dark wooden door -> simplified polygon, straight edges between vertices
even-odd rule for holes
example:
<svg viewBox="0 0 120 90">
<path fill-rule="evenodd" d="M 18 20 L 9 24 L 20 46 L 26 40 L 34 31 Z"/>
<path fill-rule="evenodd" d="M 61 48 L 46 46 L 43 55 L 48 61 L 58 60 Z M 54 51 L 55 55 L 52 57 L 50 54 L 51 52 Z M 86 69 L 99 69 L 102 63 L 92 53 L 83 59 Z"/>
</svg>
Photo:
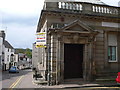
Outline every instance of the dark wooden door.
<svg viewBox="0 0 120 90">
<path fill-rule="evenodd" d="M 78 78 L 82 78 L 83 76 L 83 70 L 82 66 L 83 60 L 83 45 L 81 44 L 65 44 L 64 47 L 64 79 Z"/>
</svg>

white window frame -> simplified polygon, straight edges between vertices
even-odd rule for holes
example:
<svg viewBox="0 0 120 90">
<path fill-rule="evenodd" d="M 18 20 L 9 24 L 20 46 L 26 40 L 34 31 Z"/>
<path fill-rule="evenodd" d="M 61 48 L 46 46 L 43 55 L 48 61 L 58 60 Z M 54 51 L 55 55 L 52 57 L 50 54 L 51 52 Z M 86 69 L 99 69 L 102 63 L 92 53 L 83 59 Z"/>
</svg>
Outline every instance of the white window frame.
<svg viewBox="0 0 120 90">
<path fill-rule="evenodd" d="M 117 55 L 117 46 L 110 46 L 109 44 L 108 48 L 109 50 L 109 47 L 116 47 L 116 60 L 112 60 L 108 58 L 109 62 L 118 62 Z"/>
<path fill-rule="evenodd" d="M 113 32 L 109 32 L 111 33 L 108 33 L 108 43 L 107 54 L 107 58 L 109 53 L 108 52 L 109 47 L 111 47 L 109 46 L 113 47 L 111 46 L 116 47 L 116 60 L 110 60 L 108 57 L 108 62 L 118 62 L 118 49 L 117 45 L 118 47 L 117 42 L 117 35 Z M 116 41 L 115 39 L 116 42 L 113 42 L 113 40 L 111 44 L 111 41 L 109 43 L 109 34 L 114 34 L 116 35 Z"/>
</svg>

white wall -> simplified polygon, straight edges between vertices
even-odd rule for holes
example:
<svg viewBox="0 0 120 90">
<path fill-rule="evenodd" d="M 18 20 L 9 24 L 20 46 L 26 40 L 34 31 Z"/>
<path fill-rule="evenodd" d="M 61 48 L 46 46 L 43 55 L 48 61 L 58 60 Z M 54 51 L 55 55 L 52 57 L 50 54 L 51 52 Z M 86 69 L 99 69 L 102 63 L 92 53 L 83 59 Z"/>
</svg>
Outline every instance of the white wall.
<svg viewBox="0 0 120 90">
<path fill-rule="evenodd" d="M 15 62 L 18 62 L 19 56 L 18 54 L 14 54 L 15 58 Z"/>
<path fill-rule="evenodd" d="M 13 52 L 10 48 L 5 48 L 5 52 L 3 53 L 5 53 L 5 57 L 4 62 L 6 64 L 6 68 L 9 69 L 9 65 L 11 57 L 11 54 L 15 55 L 14 54 L 14 50 Z M 8 50 L 9 49 L 9 52 Z"/>
<path fill-rule="evenodd" d="M 0 37 L 0 55 L 2 55 L 2 51 L 3 39 L 4 38 Z"/>
<path fill-rule="evenodd" d="M 2 51 L 3 43 L 3 39 L 4 38 L 0 37 L 0 65 L 2 65 Z"/>
</svg>

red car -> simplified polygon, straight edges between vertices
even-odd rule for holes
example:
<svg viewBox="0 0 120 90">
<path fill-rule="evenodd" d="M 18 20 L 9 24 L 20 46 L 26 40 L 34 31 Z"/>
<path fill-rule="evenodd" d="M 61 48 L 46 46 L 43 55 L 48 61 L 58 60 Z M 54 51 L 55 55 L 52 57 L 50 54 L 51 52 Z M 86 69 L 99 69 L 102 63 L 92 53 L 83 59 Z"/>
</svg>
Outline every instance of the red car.
<svg viewBox="0 0 120 90">
<path fill-rule="evenodd" d="M 120 83 L 120 72 L 118 72 L 118 77 L 117 75 L 116 81 L 119 85 Z"/>
</svg>

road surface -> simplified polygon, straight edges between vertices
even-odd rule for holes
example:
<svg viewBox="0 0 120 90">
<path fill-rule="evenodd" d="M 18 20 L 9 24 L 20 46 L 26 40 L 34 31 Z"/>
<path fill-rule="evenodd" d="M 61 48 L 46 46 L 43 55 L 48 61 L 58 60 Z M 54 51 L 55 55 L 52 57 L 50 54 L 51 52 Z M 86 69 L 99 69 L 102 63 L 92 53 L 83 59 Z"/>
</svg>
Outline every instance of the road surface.
<svg viewBox="0 0 120 90">
<path fill-rule="evenodd" d="M 25 69 L 27 70 L 22 70 L 18 73 L 9 73 L 6 71 L 2 73 L 3 77 L 2 75 L 2 86 L 3 90 L 5 89 L 3 88 L 12 88 L 9 90 L 11 90 L 15 88 L 19 88 L 19 90 L 26 90 L 24 89 L 30 90 L 34 90 L 34 89 L 36 90 L 36 88 L 38 89 L 39 87 L 39 90 L 58 90 L 56 89 L 61 90 L 120 90 L 120 87 L 116 85 L 114 86 L 108 86 L 110 85 L 106 86 L 89 86 L 91 87 L 84 86 L 84 87 L 80 85 L 66 84 L 56 85 L 52 86 L 42 85 L 38 85 L 34 83 L 34 78 L 33 80 L 32 75 L 33 73 L 31 69 Z M 16 90 L 18 89 L 15 89 Z"/>
</svg>

